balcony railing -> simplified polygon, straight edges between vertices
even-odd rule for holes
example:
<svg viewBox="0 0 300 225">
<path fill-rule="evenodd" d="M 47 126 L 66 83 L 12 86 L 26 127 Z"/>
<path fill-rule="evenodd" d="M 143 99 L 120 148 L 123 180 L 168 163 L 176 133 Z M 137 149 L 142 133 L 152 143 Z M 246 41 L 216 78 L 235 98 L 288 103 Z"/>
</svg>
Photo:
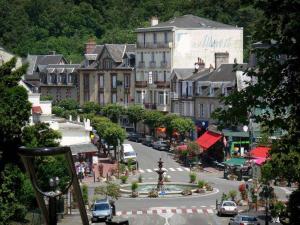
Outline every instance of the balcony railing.
<svg viewBox="0 0 300 225">
<path fill-rule="evenodd" d="M 151 68 L 155 68 L 156 66 L 156 62 L 154 61 L 150 61 L 149 64 L 150 69 Z"/>
<path fill-rule="evenodd" d="M 157 109 L 157 105 L 154 103 L 144 103 L 144 107 L 147 109 Z"/>
<path fill-rule="evenodd" d="M 155 83 L 158 89 L 159 88 L 170 88 L 170 82 L 168 81 L 155 81 Z"/>
<path fill-rule="evenodd" d="M 145 63 L 146 62 L 142 61 L 140 63 L 139 61 L 138 68 L 145 68 Z"/>
<path fill-rule="evenodd" d="M 170 92 L 170 98 L 173 99 L 178 99 L 178 93 L 176 92 Z"/>
<path fill-rule="evenodd" d="M 142 42 L 138 42 L 137 44 L 137 48 L 147 48 L 151 49 L 158 48 L 169 48 L 169 43 L 161 42 L 154 43 L 152 42 L 148 42 L 144 43 Z"/>
<path fill-rule="evenodd" d="M 147 87 L 147 81 L 135 81 L 135 87 L 138 88 L 142 88 Z"/>
<path fill-rule="evenodd" d="M 161 61 L 161 68 L 169 68 L 170 66 L 167 61 Z"/>
</svg>

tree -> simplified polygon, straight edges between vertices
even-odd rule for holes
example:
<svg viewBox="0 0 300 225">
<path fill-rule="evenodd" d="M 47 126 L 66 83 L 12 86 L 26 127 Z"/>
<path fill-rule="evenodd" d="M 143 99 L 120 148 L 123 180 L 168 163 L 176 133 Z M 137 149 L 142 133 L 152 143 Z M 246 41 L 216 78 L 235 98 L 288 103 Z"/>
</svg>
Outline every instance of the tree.
<svg viewBox="0 0 300 225">
<path fill-rule="evenodd" d="M 75 110 L 79 109 L 79 105 L 77 101 L 73 99 L 64 99 L 60 101 L 56 104 L 56 105 L 66 110 Z"/>
<path fill-rule="evenodd" d="M 119 141 L 121 145 L 124 141 L 126 136 L 125 130 L 118 125 L 113 123 L 112 122 L 109 126 L 108 125 L 104 131 L 103 136 L 109 146 L 111 145 L 114 146 L 114 155 L 116 159 L 116 146 L 117 148 Z"/>
<path fill-rule="evenodd" d="M 112 198 L 113 199 L 117 200 L 120 196 L 121 194 L 120 189 L 120 185 L 113 183 L 108 182 L 105 186 L 96 187 L 95 190 L 95 194 L 98 195 L 104 195 L 106 197 L 108 196 Z M 101 197 L 100 198 L 101 200 Z"/>
<path fill-rule="evenodd" d="M 126 113 L 130 122 L 134 124 L 134 127 L 136 133 L 136 127 L 138 122 L 142 120 L 144 115 L 145 110 L 140 106 L 138 105 L 132 105 L 127 108 Z"/>
<path fill-rule="evenodd" d="M 23 130 L 22 141 L 25 146 L 30 148 L 39 147 L 55 147 L 59 145 L 59 142 L 61 138 L 61 134 L 59 132 L 49 128 L 49 125 L 45 123 L 38 123 L 32 126 L 25 126 Z"/>
<path fill-rule="evenodd" d="M 166 114 L 165 116 L 164 114 L 163 121 L 163 125 L 166 129 L 166 132 L 167 136 L 171 139 L 174 131 L 172 126 L 171 123 L 173 120 L 178 118 L 180 117 L 175 114 Z"/>
<path fill-rule="evenodd" d="M 8 162 L 18 162 L 17 147 L 21 142 L 22 127 L 26 125 L 30 115 L 31 105 L 28 100 L 28 96 L 27 91 L 23 87 L 18 85 L 19 80 L 26 70 L 26 65 L 13 71 L 16 63 L 16 58 L 12 58 L 10 61 L 0 66 L 0 133 L 0 153 L 2 153 L 2 162 L 0 165 L 0 171 L 2 170 L 5 163 Z"/>
<path fill-rule="evenodd" d="M 185 138 L 187 132 L 191 132 L 194 128 L 195 126 L 192 120 L 188 118 L 177 118 L 173 120 L 172 119 L 171 126 L 172 128 L 178 132 L 179 132 L 180 135 L 182 140 Z"/>
<path fill-rule="evenodd" d="M 118 121 L 121 115 L 123 114 L 124 110 L 122 106 L 115 104 L 108 104 L 104 106 L 102 110 L 103 110 L 103 114 L 109 118 L 110 118 L 112 122 L 117 123 L 118 123 Z"/>
<path fill-rule="evenodd" d="M 93 102 L 85 102 L 82 107 L 82 109 L 83 113 L 90 114 L 100 114 L 101 110 L 101 106 L 97 103 Z"/>
<path fill-rule="evenodd" d="M 162 121 L 163 115 L 161 112 L 157 111 L 150 110 L 146 110 L 144 114 L 144 122 L 149 128 L 153 136 L 155 132 L 154 133 L 155 128 L 156 128 L 162 125 Z"/>
</svg>

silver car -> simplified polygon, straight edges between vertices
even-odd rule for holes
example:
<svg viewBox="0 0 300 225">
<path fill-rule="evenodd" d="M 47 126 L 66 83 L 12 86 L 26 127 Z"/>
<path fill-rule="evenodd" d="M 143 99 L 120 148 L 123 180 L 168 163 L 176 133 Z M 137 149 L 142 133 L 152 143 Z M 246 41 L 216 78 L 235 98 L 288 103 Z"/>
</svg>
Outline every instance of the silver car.
<svg viewBox="0 0 300 225">
<path fill-rule="evenodd" d="M 240 224 L 247 225 L 260 225 L 260 224 L 256 217 L 255 216 L 247 215 L 238 215 L 233 218 L 231 218 L 228 225 L 242 225 Z"/>
<path fill-rule="evenodd" d="M 218 206 L 217 211 L 217 212 L 219 216 L 226 215 L 237 215 L 238 213 L 238 211 L 236 203 L 233 201 L 224 201 Z"/>
<path fill-rule="evenodd" d="M 92 222 L 102 221 L 111 220 L 112 218 L 112 207 L 107 199 L 103 199 L 105 200 L 96 200 L 93 205 L 92 208 Z"/>
</svg>

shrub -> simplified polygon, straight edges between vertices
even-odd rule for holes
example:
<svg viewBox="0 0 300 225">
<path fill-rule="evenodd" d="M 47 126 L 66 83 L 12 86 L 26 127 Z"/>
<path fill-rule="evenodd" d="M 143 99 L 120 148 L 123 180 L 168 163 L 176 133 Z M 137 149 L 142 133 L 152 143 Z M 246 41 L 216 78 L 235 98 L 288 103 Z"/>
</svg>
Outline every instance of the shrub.
<svg viewBox="0 0 300 225">
<path fill-rule="evenodd" d="M 211 185 L 207 184 L 206 185 L 206 190 L 209 191 L 213 191 L 213 187 Z"/>
<path fill-rule="evenodd" d="M 221 201 L 225 201 L 228 200 L 228 196 L 223 192 L 222 194 Z"/>
<path fill-rule="evenodd" d="M 124 174 L 126 170 L 126 165 L 124 164 L 120 164 L 119 168 L 119 172 L 122 174 Z"/>
<path fill-rule="evenodd" d="M 96 187 L 94 193 L 95 191 L 95 195 L 99 195 L 108 196 L 114 199 L 118 199 L 118 198 L 120 195 L 120 186 L 118 184 L 112 183 L 107 183 L 107 185 L 98 187 Z"/>
<path fill-rule="evenodd" d="M 142 183 L 143 182 L 143 178 L 142 175 L 139 175 L 138 180 L 139 183 Z"/>
<path fill-rule="evenodd" d="M 191 190 L 187 188 L 187 189 L 184 190 L 180 193 L 185 196 L 190 195 L 192 195 L 192 191 Z"/>
<path fill-rule="evenodd" d="M 83 200 L 86 205 L 88 204 L 88 189 L 87 185 L 83 184 L 85 185 L 82 185 L 81 190 L 82 188 L 82 194 Z"/>
<path fill-rule="evenodd" d="M 133 193 L 134 192 L 137 190 L 138 186 L 139 186 L 137 181 L 133 181 L 131 185 L 131 189 Z"/>
<path fill-rule="evenodd" d="M 157 198 L 158 196 L 158 191 L 154 189 L 153 189 L 148 193 L 148 197 L 153 198 Z"/>
<path fill-rule="evenodd" d="M 64 113 L 64 109 L 61 107 L 57 106 L 53 106 L 52 109 L 52 113 L 59 117 L 63 117 Z"/>
<path fill-rule="evenodd" d="M 228 196 L 232 199 L 230 200 L 235 201 L 235 199 L 237 195 L 237 191 L 236 190 L 233 190 L 229 191 Z"/>
<path fill-rule="evenodd" d="M 195 173 L 190 173 L 189 175 L 190 179 L 190 183 L 195 183 L 196 179 L 196 177 L 197 177 Z"/>
<path fill-rule="evenodd" d="M 125 184 L 127 182 L 128 176 L 123 175 L 123 176 L 120 177 L 122 184 Z"/>
<path fill-rule="evenodd" d="M 205 184 L 205 181 L 203 180 L 199 180 L 197 185 L 199 189 L 200 188 L 204 188 Z"/>
</svg>

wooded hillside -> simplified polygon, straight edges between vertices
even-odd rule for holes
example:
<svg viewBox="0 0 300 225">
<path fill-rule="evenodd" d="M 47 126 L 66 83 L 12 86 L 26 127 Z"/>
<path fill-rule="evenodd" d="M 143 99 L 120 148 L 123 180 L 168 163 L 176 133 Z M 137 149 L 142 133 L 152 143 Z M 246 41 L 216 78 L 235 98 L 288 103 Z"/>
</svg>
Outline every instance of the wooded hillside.
<svg viewBox="0 0 300 225">
<path fill-rule="evenodd" d="M 244 27 L 245 48 L 249 47 L 250 42 L 254 32 L 255 22 L 261 17 L 261 13 L 254 9 L 253 1 L 239 0 L 139 0 L 8 0 L 0 0 L 0 45 L 9 50 L 22 56 L 26 56 L 27 53 L 34 54 L 43 54 L 53 51 L 64 54 L 67 58 L 73 62 L 80 62 L 85 43 L 89 37 L 95 37 L 98 43 L 134 43 L 136 39 L 135 28 L 149 25 L 149 20 L 151 16 L 158 16 L 160 21 L 165 21 L 173 17 L 188 14 L 204 17 L 228 24 Z"/>
</svg>

